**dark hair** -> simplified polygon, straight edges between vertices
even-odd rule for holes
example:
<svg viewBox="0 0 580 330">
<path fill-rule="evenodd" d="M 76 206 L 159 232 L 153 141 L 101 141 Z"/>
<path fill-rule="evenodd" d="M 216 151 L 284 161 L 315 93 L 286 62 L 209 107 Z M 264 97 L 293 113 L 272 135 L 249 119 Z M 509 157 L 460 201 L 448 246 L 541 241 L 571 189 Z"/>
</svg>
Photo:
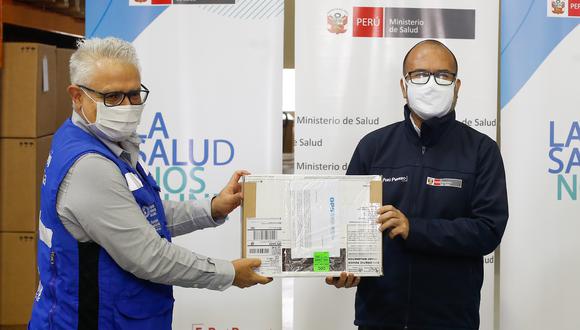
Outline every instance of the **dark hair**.
<svg viewBox="0 0 580 330">
<path fill-rule="evenodd" d="M 403 76 L 405 73 L 405 65 L 408 57 L 411 52 L 417 47 L 421 45 L 426 43 L 438 46 L 443 48 L 449 52 L 452 56 L 455 64 L 455 72 L 457 75 L 458 69 L 458 63 L 456 58 L 454 54 L 446 45 L 439 41 L 432 39 L 428 39 L 421 41 L 414 45 L 407 53 L 404 58 L 403 63 Z"/>
</svg>

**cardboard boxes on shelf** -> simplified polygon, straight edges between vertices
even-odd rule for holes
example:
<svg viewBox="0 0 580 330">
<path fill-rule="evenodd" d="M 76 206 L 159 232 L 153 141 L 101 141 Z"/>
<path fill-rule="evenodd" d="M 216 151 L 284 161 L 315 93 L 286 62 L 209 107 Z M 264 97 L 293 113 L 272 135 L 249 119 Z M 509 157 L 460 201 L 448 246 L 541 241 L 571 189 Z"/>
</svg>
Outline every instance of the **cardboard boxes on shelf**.
<svg viewBox="0 0 580 330">
<path fill-rule="evenodd" d="M 29 319 L 38 281 L 36 257 L 37 233 L 40 199 L 40 190 L 52 137 L 56 130 L 72 112 L 71 101 L 65 88 L 69 85 L 69 58 L 74 50 L 60 49 L 49 45 L 27 42 L 3 42 L 3 61 L 0 73 L 0 330 L 26 329 Z M 67 8 L 80 3 L 67 1 Z"/>
<path fill-rule="evenodd" d="M 56 47 L 37 43 L 11 43 L 4 43 L 4 59 L 1 83 L 0 138 L 34 138 L 53 134 L 55 130 L 56 88 Z"/>
<path fill-rule="evenodd" d="M 36 291 L 38 282 L 36 263 L 36 234 L 32 233 L 0 233 L 0 328 L 13 329 L 12 327 L 27 324 L 29 320 Z"/>
<path fill-rule="evenodd" d="M 22 139 L 4 138 L 0 139 L 0 232 L 33 232 L 37 230 L 40 201 L 40 187 L 42 183 L 46 161 L 49 153 L 52 135 L 40 138 L 32 139 Z"/>
<path fill-rule="evenodd" d="M 67 119 L 71 116 L 72 110 L 72 101 L 70 96 L 67 91 L 67 88 L 70 84 L 70 78 L 69 63 L 71 55 L 76 50 L 70 49 L 56 48 L 56 98 L 55 121 L 55 129 L 58 129 L 63 123 Z"/>
</svg>

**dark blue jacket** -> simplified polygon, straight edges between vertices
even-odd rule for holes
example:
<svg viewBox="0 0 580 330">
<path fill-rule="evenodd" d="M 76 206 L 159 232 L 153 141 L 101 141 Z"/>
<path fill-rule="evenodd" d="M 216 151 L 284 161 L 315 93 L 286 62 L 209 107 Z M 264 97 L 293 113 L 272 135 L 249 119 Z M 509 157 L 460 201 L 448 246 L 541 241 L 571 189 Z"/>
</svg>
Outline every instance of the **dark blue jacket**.
<svg viewBox="0 0 580 330">
<path fill-rule="evenodd" d="M 409 218 L 410 229 L 407 241 L 399 237 L 392 240 L 384 233 L 383 238 L 383 260 L 384 276 L 377 278 L 363 278 L 357 288 L 355 325 L 386 327 L 390 329 L 428 330 L 479 329 L 480 292 L 483 280 L 483 256 L 492 252 L 500 243 L 508 218 L 508 207 L 504 167 L 498 146 L 491 138 L 455 120 L 455 112 L 423 122 L 419 138 L 410 120 L 410 110 L 405 106 L 405 120 L 371 132 L 360 141 L 352 157 L 347 175 L 379 174 L 383 176 L 383 205 L 392 204 Z"/>
</svg>

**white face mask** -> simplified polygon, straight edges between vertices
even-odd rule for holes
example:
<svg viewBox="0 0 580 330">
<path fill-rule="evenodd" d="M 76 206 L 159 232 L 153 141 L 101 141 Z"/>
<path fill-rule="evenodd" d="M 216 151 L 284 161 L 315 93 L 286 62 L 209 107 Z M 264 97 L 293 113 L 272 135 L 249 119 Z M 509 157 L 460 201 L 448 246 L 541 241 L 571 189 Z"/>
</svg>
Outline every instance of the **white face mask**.
<svg viewBox="0 0 580 330">
<path fill-rule="evenodd" d="M 412 111 L 424 120 L 427 120 L 436 117 L 440 118 L 447 114 L 450 110 L 453 103 L 455 86 L 455 82 L 447 86 L 441 86 L 436 83 L 434 78 L 429 80 L 427 84 L 421 85 L 406 83 L 408 104 Z"/>
<path fill-rule="evenodd" d="M 144 104 L 138 105 L 122 105 L 111 107 L 105 106 L 103 102 L 97 102 L 89 96 L 91 100 L 96 103 L 96 119 L 95 123 L 90 123 L 84 114 L 84 111 L 80 108 L 83 115 L 88 124 L 88 128 L 95 134 L 110 141 L 117 142 L 125 141 L 135 133 L 140 122 L 141 116 L 144 108 Z"/>
</svg>

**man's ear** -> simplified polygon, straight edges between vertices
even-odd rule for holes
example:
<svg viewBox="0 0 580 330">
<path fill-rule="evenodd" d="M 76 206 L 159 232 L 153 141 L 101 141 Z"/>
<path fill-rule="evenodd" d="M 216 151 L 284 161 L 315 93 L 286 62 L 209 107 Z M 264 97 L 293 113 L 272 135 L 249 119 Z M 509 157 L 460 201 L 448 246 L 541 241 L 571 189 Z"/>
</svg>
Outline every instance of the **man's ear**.
<svg viewBox="0 0 580 330">
<path fill-rule="evenodd" d="M 74 85 L 70 85 L 67 87 L 67 91 L 70 96 L 75 109 L 76 110 L 78 111 L 81 107 L 82 101 L 82 97 L 83 91 L 78 86 Z"/>
<path fill-rule="evenodd" d="M 400 85 L 402 93 L 404 99 L 407 99 L 408 96 L 407 95 L 406 82 L 405 84 L 404 78 L 401 78 L 400 81 Z"/>
<path fill-rule="evenodd" d="M 461 81 L 460 79 L 456 79 L 455 86 L 455 97 L 458 98 L 459 92 L 459 90 L 461 86 Z"/>
</svg>

